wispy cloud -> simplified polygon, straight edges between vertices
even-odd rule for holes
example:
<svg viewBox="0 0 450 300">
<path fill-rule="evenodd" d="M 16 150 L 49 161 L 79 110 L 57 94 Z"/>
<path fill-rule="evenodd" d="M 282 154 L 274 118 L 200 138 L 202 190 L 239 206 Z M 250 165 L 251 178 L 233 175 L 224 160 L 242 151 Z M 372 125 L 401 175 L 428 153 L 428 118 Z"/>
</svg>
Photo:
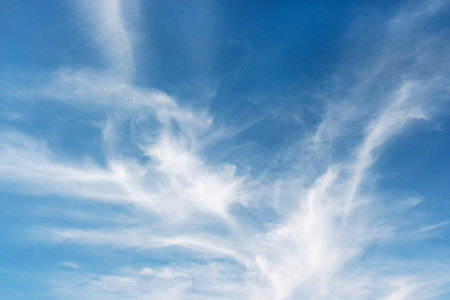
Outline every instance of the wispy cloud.
<svg viewBox="0 0 450 300">
<path fill-rule="evenodd" d="M 61 262 L 60 264 L 67 267 L 74 269 L 79 269 L 79 267 L 76 263 L 72 262 Z"/>
<path fill-rule="evenodd" d="M 137 1 L 127 1 L 125 5 L 122 1 L 118 0 L 84 1 L 85 0 L 74 3 L 79 7 L 82 24 L 86 25 L 86 31 L 92 38 L 99 48 L 105 60 L 105 64 L 110 71 L 126 80 L 131 78 L 135 73 L 134 45 L 136 41 L 134 33 L 131 27 L 134 19 L 138 17 L 136 7 Z"/>
<path fill-rule="evenodd" d="M 243 148 L 233 147 L 234 137 L 249 128 L 236 130 L 218 123 L 207 109 L 189 107 L 163 91 L 132 84 L 137 65 L 135 56 L 136 36 L 131 25 L 138 9 L 118 0 L 77 3 L 86 29 L 104 57 L 106 67 L 101 70 L 62 69 L 46 76 L 45 84 L 1 91 L 3 96 L 23 103 L 37 99 L 68 106 L 85 118 L 91 130 L 97 132 L 105 160 L 104 165 L 83 152 L 82 159 L 60 154 L 47 142 L 17 129 L 1 129 L 0 134 L 0 177 L 2 188 L 17 193 L 56 195 L 98 202 L 104 209 L 115 204 L 123 208 L 115 219 L 92 221 L 93 212 L 87 211 L 82 225 L 55 224 L 36 226 L 26 236 L 35 241 L 77 245 L 96 256 L 101 248 L 159 258 L 156 263 L 150 259 L 131 264 L 115 265 L 103 271 L 86 271 L 76 263 L 67 261 L 60 264 L 78 271 L 69 278 L 50 280 L 56 294 L 67 299 L 228 299 L 425 299 L 449 292 L 450 277 L 443 275 L 440 281 L 433 280 L 434 274 L 445 274 L 449 262 L 435 263 L 444 257 L 438 252 L 433 260 L 425 254 L 403 259 L 385 252 L 400 239 L 408 240 L 418 234 L 425 239 L 432 236 L 434 230 L 449 224 L 444 220 L 414 224 L 414 215 L 409 213 L 421 202 L 409 197 L 386 200 L 375 190 L 376 173 L 372 168 L 383 151 L 400 136 L 419 122 L 431 122 L 444 108 L 448 93 L 447 63 L 444 53 L 450 47 L 442 31 L 420 42 L 414 39 L 396 45 L 399 35 L 411 36 L 434 14 L 438 14 L 445 7 L 440 1 L 402 8 L 397 15 L 383 23 L 382 36 L 376 43 L 381 52 L 354 59 L 365 62 L 361 66 L 346 62 L 316 95 L 322 100 L 321 120 L 299 140 L 280 150 L 276 157 L 262 153 L 266 165 L 254 172 L 254 165 L 229 163 L 213 159 L 224 152 L 249 156 L 254 153 L 238 153 Z M 351 39 L 361 33 L 356 29 L 345 38 Z M 420 9 L 426 4 L 429 9 L 423 14 Z M 365 45 L 356 44 L 355 48 L 364 50 Z M 408 60 L 402 55 L 405 48 L 412 50 L 405 54 Z M 95 111 L 95 121 L 87 112 Z M 440 52 L 438 56 L 428 55 L 432 51 Z"/>
</svg>

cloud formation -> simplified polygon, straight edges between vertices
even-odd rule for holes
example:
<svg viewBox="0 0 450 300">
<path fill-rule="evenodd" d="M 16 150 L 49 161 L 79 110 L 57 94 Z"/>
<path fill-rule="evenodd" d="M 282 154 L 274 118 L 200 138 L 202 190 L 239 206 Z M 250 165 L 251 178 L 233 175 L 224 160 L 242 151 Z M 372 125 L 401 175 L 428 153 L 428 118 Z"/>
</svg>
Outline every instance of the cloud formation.
<svg viewBox="0 0 450 300">
<path fill-rule="evenodd" d="M 79 222 L 39 224 L 27 231 L 26 239 L 59 245 L 74 245 L 96 257 L 105 249 L 112 250 L 112 257 L 140 257 L 103 268 L 80 268 L 78 263 L 66 261 L 59 264 L 77 271 L 59 278 L 57 271 L 47 277 L 52 293 L 57 299 L 334 299 L 432 299 L 449 293 L 448 259 L 444 247 L 432 253 L 418 253 L 411 257 L 395 256 L 395 248 L 429 238 L 448 225 L 448 220 L 422 221 L 416 224 L 414 211 L 423 199 L 409 195 L 389 198 L 377 190 L 376 160 L 406 132 L 411 132 L 417 124 L 429 123 L 442 115 L 448 104 L 448 64 L 445 54 L 449 48 L 448 31 L 428 30 L 431 21 L 448 9 L 444 2 L 429 1 L 401 6 L 393 17 L 382 21 L 374 47 L 377 52 L 342 58 L 343 64 L 324 83 L 324 88 L 313 93 L 321 102 L 317 120 L 297 140 L 281 145 L 276 155 L 262 150 L 260 165 L 252 165 L 257 138 L 247 148 L 238 146 L 240 135 L 263 121 L 251 119 L 242 129 L 219 121 L 211 109 L 186 103 L 154 87 L 144 87 L 136 83 L 140 67 L 135 56 L 138 33 L 134 27 L 139 2 L 105 1 L 77 2 L 79 22 L 101 52 L 106 67 L 101 70 L 64 68 L 42 77 L 44 82 L 2 90 L 2 97 L 26 105 L 35 102 L 65 107 L 82 118 L 102 153 L 93 157 L 86 151 L 72 156 L 55 149 L 50 135 L 40 138 L 16 126 L 0 130 L 0 177 L 2 189 L 12 193 L 60 197 L 64 201 L 99 204 L 94 222 L 87 204 L 77 205 Z M 343 41 L 356 53 L 368 46 L 359 40 L 368 26 L 357 20 Z M 111 207 L 117 208 L 117 217 L 101 219 Z M 223 160 L 227 155 L 245 159 L 240 162 Z M 64 213 L 73 220 L 75 214 Z"/>
</svg>

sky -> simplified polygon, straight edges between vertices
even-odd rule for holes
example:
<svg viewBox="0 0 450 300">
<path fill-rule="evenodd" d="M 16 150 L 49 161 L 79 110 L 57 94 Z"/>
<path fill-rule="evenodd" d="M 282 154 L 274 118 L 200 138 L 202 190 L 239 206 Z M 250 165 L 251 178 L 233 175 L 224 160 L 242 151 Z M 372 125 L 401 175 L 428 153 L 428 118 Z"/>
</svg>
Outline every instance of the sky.
<svg viewBox="0 0 450 300">
<path fill-rule="evenodd" d="M 408 1 L 344 1 L 94 0 L 24 0 L 0 2 L 0 299 L 183 299 L 316 300 L 323 299 L 442 300 L 450 298 L 450 5 L 446 0 Z"/>
</svg>

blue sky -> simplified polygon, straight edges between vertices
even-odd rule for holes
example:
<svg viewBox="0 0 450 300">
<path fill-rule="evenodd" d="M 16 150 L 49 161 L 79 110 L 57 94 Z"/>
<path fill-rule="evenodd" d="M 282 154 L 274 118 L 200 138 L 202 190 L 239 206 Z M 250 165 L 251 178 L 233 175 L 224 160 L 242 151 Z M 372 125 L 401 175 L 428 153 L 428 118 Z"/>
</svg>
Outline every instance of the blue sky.
<svg viewBox="0 0 450 300">
<path fill-rule="evenodd" d="M 0 295 L 2 299 L 375 299 L 387 300 L 450 298 L 450 88 L 450 7 L 448 1 L 121 1 L 117 0 L 31 1 L 0 1 Z"/>
</svg>

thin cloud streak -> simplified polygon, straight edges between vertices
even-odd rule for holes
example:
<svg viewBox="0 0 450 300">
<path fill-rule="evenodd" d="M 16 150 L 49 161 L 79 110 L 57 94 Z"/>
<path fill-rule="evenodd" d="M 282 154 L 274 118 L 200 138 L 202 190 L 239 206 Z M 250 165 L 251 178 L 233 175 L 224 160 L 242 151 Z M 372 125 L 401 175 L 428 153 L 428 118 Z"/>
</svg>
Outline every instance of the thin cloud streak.
<svg viewBox="0 0 450 300">
<path fill-rule="evenodd" d="M 79 269 L 79 267 L 76 263 L 72 262 L 61 262 L 60 264 L 67 267 L 74 269 Z"/>
<path fill-rule="evenodd" d="M 82 0 L 74 3 L 80 8 L 81 19 L 88 25 L 88 31 L 99 48 L 111 73 L 121 76 L 125 80 L 131 79 L 135 72 L 134 45 L 135 41 L 134 34 L 131 29 L 130 21 L 137 17 L 136 10 L 132 7 L 137 5 L 137 1 L 127 1 L 125 6 L 121 0 L 108 0 L 92 1 Z"/>
</svg>

